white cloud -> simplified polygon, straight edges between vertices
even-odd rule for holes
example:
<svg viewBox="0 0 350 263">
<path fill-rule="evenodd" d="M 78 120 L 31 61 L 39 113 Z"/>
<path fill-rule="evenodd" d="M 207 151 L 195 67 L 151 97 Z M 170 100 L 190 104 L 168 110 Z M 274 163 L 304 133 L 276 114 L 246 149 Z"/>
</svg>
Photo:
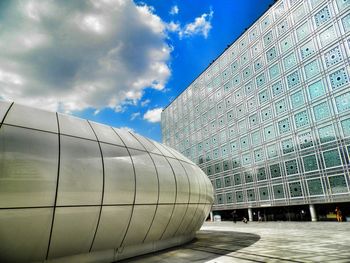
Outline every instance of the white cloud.
<svg viewBox="0 0 350 263">
<path fill-rule="evenodd" d="M 138 6 L 131 0 L 69 1 L 64 2 L 31 0 L 25 2 L 13 0 L 9 2 L 2 14 L 1 27 L 7 29 L 0 35 L 0 97 L 21 103 L 53 110 L 69 111 L 82 110 L 90 107 L 99 110 L 105 107 L 109 107 L 117 111 L 122 111 L 127 103 L 137 104 L 143 94 L 143 89 L 150 87 L 158 90 L 162 90 L 171 74 L 168 64 L 172 48 L 166 43 L 167 24 L 154 14 L 152 8 L 146 5 Z"/>
<path fill-rule="evenodd" d="M 147 106 L 151 101 L 148 99 L 147 99 L 143 101 L 142 100 L 141 105 L 142 107 Z"/>
<path fill-rule="evenodd" d="M 174 15 L 178 14 L 179 13 L 179 9 L 177 5 L 174 5 L 171 9 L 169 13 L 169 14 Z"/>
<path fill-rule="evenodd" d="M 205 13 L 198 17 L 191 23 L 186 24 L 182 30 L 179 33 L 180 38 L 184 37 L 188 37 L 194 35 L 203 35 L 205 39 L 206 38 L 208 37 L 208 34 L 212 27 L 211 22 L 211 20 L 213 16 L 213 12 L 212 9 L 209 13 Z"/>
<path fill-rule="evenodd" d="M 171 22 L 167 24 L 167 30 L 171 32 L 180 32 L 181 30 L 181 26 L 179 22 L 177 22 L 171 21 Z"/>
<path fill-rule="evenodd" d="M 132 113 L 130 119 L 131 121 L 134 120 L 140 116 L 140 112 L 135 112 L 137 113 Z"/>
<path fill-rule="evenodd" d="M 160 122 L 161 118 L 161 114 L 163 109 L 161 108 L 154 108 L 156 109 L 149 110 L 144 114 L 143 119 L 148 121 L 152 123 Z"/>
</svg>

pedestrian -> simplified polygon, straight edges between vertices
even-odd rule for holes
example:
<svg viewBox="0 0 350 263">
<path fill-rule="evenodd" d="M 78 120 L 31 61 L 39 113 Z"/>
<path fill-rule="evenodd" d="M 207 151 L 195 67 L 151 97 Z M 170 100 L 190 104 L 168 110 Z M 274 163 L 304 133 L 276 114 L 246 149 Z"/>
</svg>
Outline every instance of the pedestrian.
<svg viewBox="0 0 350 263">
<path fill-rule="evenodd" d="M 260 211 L 258 211 L 258 222 L 262 222 L 262 217 Z"/>
<path fill-rule="evenodd" d="M 340 209 L 338 208 L 340 207 L 336 207 L 335 211 L 336 215 L 336 218 L 338 222 L 342 222 L 343 221 L 342 218 L 342 213 Z"/>
<path fill-rule="evenodd" d="M 243 218 L 242 222 L 246 224 L 248 223 L 248 221 L 246 217 L 243 217 Z"/>
<path fill-rule="evenodd" d="M 236 210 L 235 210 L 230 214 L 232 215 L 233 223 L 236 223 L 237 219 L 237 217 Z"/>
</svg>

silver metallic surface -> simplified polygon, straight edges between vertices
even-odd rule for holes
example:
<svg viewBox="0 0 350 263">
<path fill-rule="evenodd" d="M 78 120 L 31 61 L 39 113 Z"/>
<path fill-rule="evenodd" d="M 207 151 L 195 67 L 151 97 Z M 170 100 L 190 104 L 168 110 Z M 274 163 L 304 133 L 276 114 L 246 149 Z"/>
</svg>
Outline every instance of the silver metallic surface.
<svg viewBox="0 0 350 263">
<path fill-rule="evenodd" d="M 61 114 L 57 114 L 6 102 L 0 101 L 0 262 L 111 262 L 181 244 L 191 240 L 206 218 L 213 202 L 213 189 L 207 176 L 193 163 L 174 150 L 139 135 L 100 124 Z"/>
</svg>

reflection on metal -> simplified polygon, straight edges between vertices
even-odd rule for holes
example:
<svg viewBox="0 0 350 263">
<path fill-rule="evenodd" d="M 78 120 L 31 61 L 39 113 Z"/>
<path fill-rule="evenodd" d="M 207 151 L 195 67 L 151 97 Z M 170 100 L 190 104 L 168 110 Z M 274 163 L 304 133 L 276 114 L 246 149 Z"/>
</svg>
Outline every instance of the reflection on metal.
<svg viewBox="0 0 350 263">
<path fill-rule="evenodd" d="M 7 102 L 0 102 L 0 262 L 58 261 L 67 262 L 110 262 L 182 244 L 192 239 L 207 216 L 213 203 L 213 189 L 207 177 L 197 166 L 173 149 L 133 133 L 61 114 L 48 112 Z"/>
</svg>

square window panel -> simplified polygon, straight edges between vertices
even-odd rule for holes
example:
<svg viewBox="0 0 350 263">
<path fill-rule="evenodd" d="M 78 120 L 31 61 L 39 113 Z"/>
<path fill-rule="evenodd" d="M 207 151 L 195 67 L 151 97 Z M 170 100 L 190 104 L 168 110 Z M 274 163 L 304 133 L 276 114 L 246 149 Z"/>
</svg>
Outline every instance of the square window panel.
<svg viewBox="0 0 350 263">
<path fill-rule="evenodd" d="M 267 51 L 266 54 L 266 58 L 268 62 L 270 62 L 274 60 L 277 56 L 277 52 L 275 47 L 273 47 Z"/>
<path fill-rule="evenodd" d="M 294 119 L 296 127 L 299 128 L 306 126 L 310 123 L 309 117 L 307 111 L 304 111 L 300 112 L 294 115 Z"/>
<path fill-rule="evenodd" d="M 339 46 L 335 46 L 337 47 L 334 47 L 330 50 L 324 54 L 324 56 L 327 68 L 328 67 L 332 67 L 330 66 L 336 65 L 342 61 L 343 61 L 343 57 L 342 52 Z"/>
<path fill-rule="evenodd" d="M 315 178 L 317 179 L 313 179 L 307 180 L 307 188 L 309 189 L 309 193 L 311 196 L 316 195 L 323 195 L 323 189 L 322 185 L 321 180 L 320 178 Z"/>
<path fill-rule="evenodd" d="M 258 123 L 258 118 L 257 114 L 254 114 L 250 116 L 249 119 L 250 127 L 254 127 L 254 126 L 258 125 L 259 121 Z"/>
<path fill-rule="evenodd" d="M 241 185 L 242 181 L 241 183 L 241 176 L 238 172 L 237 174 L 234 174 L 234 184 L 237 185 Z"/>
<path fill-rule="evenodd" d="M 350 7 L 350 3 L 349 0 L 336 0 L 337 2 L 338 9 L 342 11 L 342 10 L 346 10 L 345 9 Z"/>
<path fill-rule="evenodd" d="M 332 141 L 336 139 L 334 128 L 335 127 L 331 124 L 320 128 L 318 130 L 319 135 L 319 139 L 321 143 L 326 143 Z"/>
<path fill-rule="evenodd" d="M 282 134 L 283 134 L 287 133 L 291 131 L 291 125 L 289 119 L 290 118 L 285 118 L 287 119 L 284 119 L 278 122 L 279 133 Z"/>
<path fill-rule="evenodd" d="M 226 193 L 226 202 L 229 203 L 233 203 L 233 198 L 232 193 Z"/>
<path fill-rule="evenodd" d="M 265 48 L 266 47 L 273 43 L 273 39 L 274 40 L 272 31 L 269 31 L 268 33 L 264 35 L 263 40 Z"/>
<path fill-rule="evenodd" d="M 297 65 L 297 59 L 295 53 L 293 53 L 295 52 L 291 53 L 283 59 L 284 68 L 287 70 L 291 69 L 292 68 Z"/>
<path fill-rule="evenodd" d="M 239 168 L 241 164 L 240 164 L 239 160 L 235 159 L 232 159 L 232 167 L 233 169 L 238 168 Z"/>
<path fill-rule="evenodd" d="M 243 78 L 246 79 L 250 78 L 252 73 L 251 68 L 249 65 L 248 67 L 243 70 Z"/>
<path fill-rule="evenodd" d="M 290 95 L 291 105 L 292 103 L 292 108 L 295 109 L 302 106 L 305 106 L 305 101 L 303 93 L 303 90 L 300 90 Z"/>
<path fill-rule="evenodd" d="M 305 172 L 309 172 L 313 171 L 318 170 L 318 164 L 316 155 L 311 155 L 303 157 L 304 170 Z"/>
<path fill-rule="evenodd" d="M 278 115 L 282 114 L 286 112 L 288 108 L 287 109 L 287 104 L 285 100 L 286 99 L 283 99 L 275 103 L 275 108 L 277 116 Z"/>
<path fill-rule="evenodd" d="M 245 179 L 245 183 L 249 183 L 253 182 L 253 177 L 251 173 L 247 172 L 245 172 L 244 175 Z"/>
<path fill-rule="evenodd" d="M 309 97 L 311 101 L 317 98 L 322 96 L 326 93 L 326 89 L 322 80 L 320 80 L 313 83 L 308 86 L 308 91 Z"/>
<path fill-rule="evenodd" d="M 268 15 L 262 19 L 261 24 L 261 30 L 263 31 L 265 30 L 272 24 L 273 20 L 271 16 L 272 15 Z"/>
<path fill-rule="evenodd" d="M 274 144 L 267 146 L 267 153 L 269 158 L 273 158 L 278 156 L 277 148 L 275 144 Z"/>
<path fill-rule="evenodd" d="M 273 185 L 274 198 L 277 199 L 281 199 L 285 198 L 284 189 L 282 184 L 278 184 L 280 185 Z"/>
<path fill-rule="evenodd" d="M 254 156 L 255 162 L 259 162 L 263 160 L 264 158 L 262 149 L 258 149 L 254 151 Z"/>
<path fill-rule="evenodd" d="M 299 182 L 292 182 L 294 183 L 289 183 L 289 186 L 290 194 L 292 198 L 295 197 L 301 197 L 303 195 L 302 192 L 301 183 Z"/>
<path fill-rule="evenodd" d="M 261 187 L 260 189 L 259 187 L 259 192 L 260 200 L 269 200 L 269 196 L 268 189 L 267 187 Z"/>
<path fill-rule="evenodd" d="M 231 176 L 226 176 L 225 178 L 224 176 L 225 187 L 228 187 L 232 185 L 231 178 Z"/>
<path fill-rule="evenodd" d="M 261 68 L 262 70 L 262 68 L 264 64 L 262 59 L 261 57 L 259 58 L 258 59 L 254 61 L 254 68 L 255 72 L 259 71 Z"/>
<path fill-rule="evenodd" d="M 345 137 L 349 137 L 350 135 L 350 118 L 346 119 L 345 119 L 341 121 L 341 125 L 343 132 L 343 133 Z"/>
<path fill-rule="evenodd" d="M 285 20 L 281 20 L 283 21 L 277 25 L 278 34 L 281 36 L 282 35 L 286 33 L 287 31 L 288 33 L 289 26 L 287 18 L 283 19 Z"/>
<path fill-rule="evenodd" d="M 236 202 L 239 203 L 243 202 L 244 201 L 243 196 L 243 191 L 236 191 Z"/>
<path fill-rule="evenodd" d="M 268 141 L 274 139 L 276 135 L 275 132 L 273 125 L 271 125 L 265 128 L 264 129 L 264 137 L 266 141 Z"/>
<path fill-rule="evenodd" d="M 307 79 L 313 78 L 315 76 L 320 74 L 320 67 L 318 61 L 319 60 L 315 60 L 305 65 L 304 69 L 306 78 Z"/>
<path fill-rule="evenodd" d="M 348 189 L 345 177 L 344 175 L 339 175 L 335 176 L 329 177 L 329 182 L 332 193 L 335 194 L 348 192 Z"/>
<path fill-rule="evenodd" d="M 248 192 L 247 193 L 248 201 L 255 201 L 255 196 L 254 189 L 250 189 L 246 191 Z"/>
<path fill-rule="evenodd" d="M 293 43 L 293 41 L 291 35 L 288 36 L 281 41 L 280 45 L 282 53 L 283 53 L 287 52 L 291 47 L 292 49 Z"/>
<path fill-rule="evenodd" d="M 317 26 L 320 26 L 328 22 L 331 18 L 331 14 L 328 6 L 326 6 L 324 7 L 314 15 L 315 22 Z"/>
<path fill-rule="evenodd" d="M 272 66 L 269 69 L 269 75 L 271 80 L 273 80 L 277 78 L 280 74 L 280 69 L 279 64 L 276 64 Z"/>
<path fill-rule="evenodd" d="M 293 152 L 294 152 L 294 147 L 293 140 L 291 139 L 286 139 L 281 142 L 282 146 L 282 148 L 283 154 L 287 154 Z"/>
<path fill-rule="evenodd" d="M 266 108 L 262 110 L 261 111 L 261 116 L 263 121 L 270 120 L 273 116 L 272 110 L 271 107 L 267 107 L 269 108 Z"/>
<path fill-rule="evenodd" d="M 312 39 L 310 41 L 303 45 L 300 49 L 300 51 L 302 59 L 306 59 L 316 54 L 316 50 L 315 45 Z"/>
<path fill-rule="evenodd" d="M 247 165 L 251 164 L 251 157 L 250 153 L 244 153 L 246 154 L 242 154 L 242 161 L 243 165 Z"/>
<path fill-rule="evenodd" d="M 307 132 L 302 134 L 301 134 L 298 136 L 299 144 L 300 149 L 304 149 L 310 147 L 314 145 L 313 140 L 313 138 L 311 132 Z"/>
<path fill-rule="evenodd" d="M 297 23 L 302 20 L 307 13 L 307 5 L 304 5 L 303 1 L 302 4 L 294 10 L 292 15 L 293 17 L 294 23 Z M 293 2 L 297 2 L 299 1 L 295 1 Z"/>
<path fill-rule="evenodd" d="M 254 90 L 254 86 L 252 82 L 249 82 L 249 83 L 245 85 L 245 94 L 247 95 L 251 94 Z"/>
<path fill-rule="evenodd" d="M 298 173 L 298 169 L 297 162 L 296 160 L 289 160 L 291 161 L 286 161 L 285 164 L 287 175 L 291 175 L 296 174 Z"/>
<path fill-rule="evenodd" d="M 264 167 L 260 168 L 257 170 L 257 179 L 258 181 L 265 180 L 266 180 L 266 172 Z"/>
<path fill-rule="evenodd" d="M 267 89 L 263 90 L 263 91 L 259 93 L 259 100 L 260 104 L 262 104 L 268 102 L 270 98 L 269 99 L 269 95 Z"/>
<path fill-rule="evenodd" d="M 339 113 L 342 113 L 350 110 L 350 92 L 346 93 L 345 93 L 339 96 L 335 97 L 336 106 Z"/>
<path fill-rule="evenodd" d="M 271 178 L 274 178 L 281 177 L 281 172 L 279 164 L 275 164 L 270 166 L 270 170 Z"/>
<path fill-rule="evenodd" d="M 336 31 L 334 27 L 335 26 L 331 26 L 324 31 L 320 33 L 319 37 L 320 37 L 321 46 L 324 47 L 326 46 L 332 42 L 338 39 Z"/>
<path fill-rule="evenodd" d="M 349 83 L 349 78 L 345 69 L 346 68 L 343 68 L 336 71 L 329 75 L 330 81 L 333 89 L 338 89 L 336 88 L 342 87 Z"/>
<path fill-rule="evenodd" d="M 259 129 L 258 131 L 256 131 L 251 134 L 252 140 L 252 145 L 257 146 L 255 145 L 260 145 L 261 143 L 261 137 Z"/>
<path fill-rule="evenodd" d="M 310 27 L 308 23 L 309 22 L 306 22 L 300 26 L 296 29 L 296 33 L 298 41 L 301 41 L 309 37 L 311 33 Z"/>
<path fill-rule="evenodd" d="M 314 116 L 316 121 L 320 121 L 329 118 L 331 115 L 331 111 L 327 101 L 325 101 L 313 107 Z"/>
<path fill-rule="evenodd" d="M 341 166 L 342 164 L 342 163 L 338 148 L 333 150 L 325 151 L 324 150 L 323 155 L 324 161 L 326 168 L 336 167 L 337 166 Z"/>
<path fill-rule="evenodd" d="M 247 149 L 249 146 L 248 136 L 245 136 L 240 139 L 241 149 Z"/>
<path fill-rule="evenodd" d="M 260 75 L 256 77 L 256 83 L 258 88 L 262 86 L 266 83 L 266 78 L 264 73 L 260 74 Z"/>
<path fill-rule="evenodd" d="M 298 71 L 296 71 L 287 76 L 287 82 L 289 89 L 293 89 L 294 88 L 300 84 L 300 77 Z"/>
<path fill-rule="evenodd" d="M 282 81 L 279 81 L 273 84 L 272 83 L 272 87 L 271 85 L 273 96 L 277 96 L 283 93 L 284 91 L 284 87 Z"/>
<path fill-rule="evenodd" d="M 342 22 L 344 29 L 344 31 L 348 33 L 349 31 L 350 33 L 350 14 L 346 15 L 346 16 L 342 18 Z M 348 0 L 346 1 L 350 2 Z"/>
</svg>

